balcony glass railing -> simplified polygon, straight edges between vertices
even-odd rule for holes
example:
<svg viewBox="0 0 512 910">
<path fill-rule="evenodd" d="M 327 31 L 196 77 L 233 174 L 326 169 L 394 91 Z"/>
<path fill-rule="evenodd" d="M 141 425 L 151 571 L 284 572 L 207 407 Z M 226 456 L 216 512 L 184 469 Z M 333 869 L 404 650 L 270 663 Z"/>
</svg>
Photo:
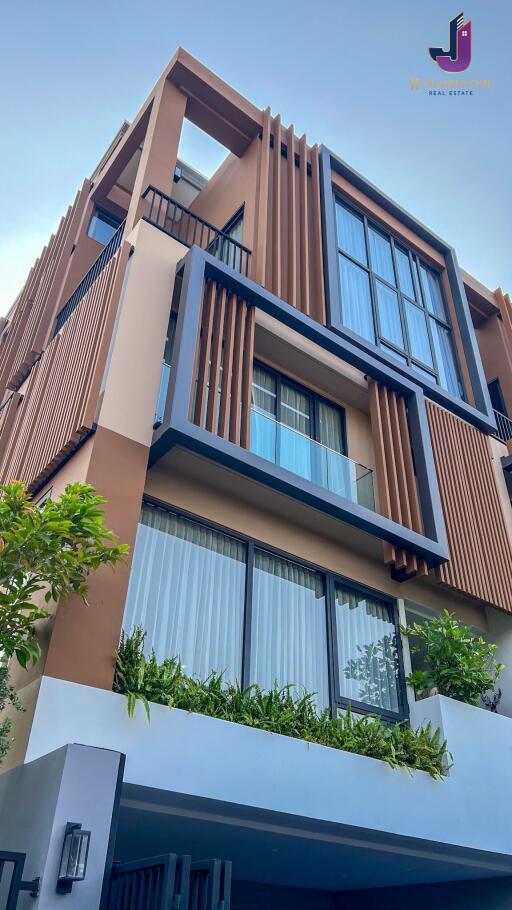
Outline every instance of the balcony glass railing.
<svg viewBox="0 0 512 910">
<path fill-rule="evenodd" d="M 171 365 L 164 361 L 162 364 L 159 387 L 154 419 L 154 428 L 155 428 L 161 425 L 163 421 L 168 391 Z"/>
<path fill-rule="evenodd" d="M 375 500 L 372 470 L 357 463 L 346 456 L 277 421 L 269 415 L 253 407 L 251 411 L 251 452 L 355 503 L 375 511 Z"/>
</svg>

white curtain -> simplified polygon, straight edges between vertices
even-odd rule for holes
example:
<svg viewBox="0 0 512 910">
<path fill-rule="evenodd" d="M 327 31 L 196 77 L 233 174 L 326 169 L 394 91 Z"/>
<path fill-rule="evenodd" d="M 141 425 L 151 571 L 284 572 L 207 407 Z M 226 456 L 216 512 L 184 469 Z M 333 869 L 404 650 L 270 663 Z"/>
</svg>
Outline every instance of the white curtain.
<svg viewBox="0 0 512 910">
<path fill-rule="evenodd" d="M 159 660 L 168 657 L 179 657 L 187 674 L 205 677 L 213 670 L 226 672 L 226 681 L 240 680 L 241 672 L 246 550 L 243 543 L 207 527 L 148 504 L 144 504 L 137 535 L 124 620 L 124 630 L 129 633 L 138 624 L 147 631 L 146 645 L 148 653 L 153 647 Z"/>
<path fill-rule="evenodd" d="M 276 680 L 280 686 L 294 684 L 298 693 L 305 690 L 316 694 L 317 705 L 322 709 L 329 706 L 325 595 L 322 575 L 284 559 L 256 550 L 253 583 L 252 621 L 251 632 L 251 680 L 266 688 L 271 688 Z"/>
<path fill-rule="evenodd" d="M 346 698 L 365 703 L 374 707 L 395 712 L 399 711 L 398 688 L 398 668 L 395 631 L 391 606 L 375 597 L 368 596 L 336 582 L 335 588 L 336 620 L 340 694 Z"/>
</svg>

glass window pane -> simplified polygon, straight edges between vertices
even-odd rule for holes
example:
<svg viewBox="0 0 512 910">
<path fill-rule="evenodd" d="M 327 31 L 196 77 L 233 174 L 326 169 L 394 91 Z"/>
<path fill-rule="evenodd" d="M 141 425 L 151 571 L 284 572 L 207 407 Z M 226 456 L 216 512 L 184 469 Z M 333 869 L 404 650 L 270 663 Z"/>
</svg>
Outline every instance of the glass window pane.
<svg viewBox="0 0 512 910">
<path fill-rule="evenodd" d="M 411 354 L 416 358 L 424 363 L 428 366 L 433 366 L 433 362 L 428 333 L 425 311 L 414 304 L 404 301 L 408 329 Z"/>
<path fill-rule="evenodd" d="M 339 260 L 342 300 L 342 321 L 345 326 L 375 344 L 375 333 L 368 273 L 340 254 Z"/>
<path fill-rule="evenodd" d="M 345 698 L 364 703 L 370 706 L 394 712 L 399 712 L 398 663 L 396 637 L 391 606 L 378 598 L 355 591 L 338 582 L 335 585 L 335 602 L 340 694 Z"/>
<path fill-rule="evenodd" d="M 388 239 L 379 232 L 370 227 L 368 229 L 370 248 L 371 265 L 374 272 L 392 284 L 396 285 L 391 249 L 391 245 Z"/>
<path fill-rule="evenodd" d="M 350 255 L 361 262 L 367 265 L 367 259 L 363 219 L 361 218 L 341 204 L 337 201 L 336 208 L 338 246 Z"/>
<path fill-rule="evenodd" d="M 281 422 L 299 432 L 309 436 L 311 435 L 310 404 L 310 397 L 286 382 L 282 380 L 281 389 Z"/>
<path fill-rule="evenodd" d="M 88 236 L 105 246 L 113 236 L 120 224 L 118 219 L 99 209 L 96 209 L 90 221 L 88 231 Z"/>
<path fill-rule="evenodd" d="M 425 299 L 425 303 L 429 311 L 440 318 L 447 321 L 447 317 L 443 300 L 438 276 L 424 265 L 420 264 L 420 270 L 421 274 L 423 291 Z"/>
<path fill-rule="evenodd" d="M 324 445 L 336 452 L 343 453 L 343 414 L 340 408 L 325 401 L 321 400 L 318 403 L 318 411 L 319 425 L 318 429 L 319 441 Z"/>
<path fill-rule="evenodd" d="M 276 382 L 275 375 L 271 372 L 255 364 L 253 372 L 252 397 L 252 403 L 255 408 L 276 417 Z"/>
<path fill-rule="evenodd" d="M 245 545 L 230 536 L 144 503 L 135 545 L 123 626 L 127 633 L 140 624 L 147 632 L 146 651 L 154 650 L 159 661 L 169 657 L 179 657 L 187 674 L 204 678 L 213 670 L 226 672 L 226 681 L 241 680 L 241 667 L 245 580 Z"/>
<path fill-rule="evenodd" d="M 382 336 L 401 348 L 405 348 L 401 322 L 398 299 L 397 293 L 377 280 L 376 284 L 380 326 L 380 332 Z"/>
<path fill-rule="evenodd" d="M 435 385 L 437 381 L 436 377 L 415 363 L 411 363 L 411 369 L 418 374 L 428 381 Z"/>
<path fill-rule="evenodd" d="M 395 244 L 395 253 L 401 291 L 412 299 L 415 299 L 414 285 L 411 270 L 409 256 L 407 252 Z"/>
<path fill-rule="evenodd" d="M 459 378 L 457 367 L 452 346 L 450 331 L 443 327 L 435 320 L 431 318 L 430 322 L 440 381 L 441 386 L 455 396 L 459 397 L 463 397 L 463 393 Z"/>
<path fill-rule="evenodd" d="M 388 345 L 380 344 L 381 349 L 394 358 L 404 364 L 408 363 L 407 357 L 400 354 L 390 347 L 386 346 Z"/>
<path fill-rule="evenodd" d="M 253 582 L 251 645 L 251 681 L 267 689 L 272 688 L 276 680 L 280 688 L 291 683 L 298 695 L 304 692 L 316 693 L 316 702 L 321 710 L 329 706 L 325 593 L 322 574 L 256 549 Z"/>
</svg>

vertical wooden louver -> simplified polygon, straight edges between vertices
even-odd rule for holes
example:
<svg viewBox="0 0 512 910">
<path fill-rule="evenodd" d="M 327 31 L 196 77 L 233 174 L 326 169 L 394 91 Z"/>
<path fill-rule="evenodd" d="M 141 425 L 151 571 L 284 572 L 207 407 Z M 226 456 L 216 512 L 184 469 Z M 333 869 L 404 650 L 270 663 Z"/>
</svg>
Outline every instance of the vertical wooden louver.
<svg viewBox="0 0 512 910">
<path fill-rule="evenodd" d="M 197 378 L 192 420 L 198 425 L 245 448 L 249 446 L 255 315 L 254 307 L 214 281 L 206 280 L 204 287 L 196 373 Z"/>
<path fill-rule="evenodd" d="M 299 139 L 295 136 L 293 126 L 283 127 L 279 116 L 272 118 L 268 108 L 264 113 L 262 134 L 259 149 L 256 195 L 255 241 L 252 262 L 252 277 L 279 297 L 323 324 L 326 320 L 321 227 L 319 154 L 317 146 L 309 148 L 304 135 Z"/>
<path fill-rule="evenodd" d="M 478 430 L 447 411 L 428 401 L 427 411 L 451 559 L 435 570 L 440 583 L 512 613 L 512 550 L 494 471 L 488 438 Z"/>
<path fill-rule="evenodd" d="M 376 461 L 376 470 L 380 511 L 382 515 L 412 530 L 422 533 L 423 529 L 420 506 L 414 469 L 405 399 L 370 378 L 369 385 L 371 421 Z M 393 567 L 396 572 L 406 576 L 415 574 L 419 576 L 427 574 L 428 569 L 425 560 L 386 542 L 384 546 L 384 561 Z"/>
<path fill-rule="evenodd" d="M 34 265 L 17 300 L 0 349 L 0 399 L 7 389 L 15 389 L 23 382 L 37 358 L 43 350 L 51 329 L 59 301 L 62 283 L 78 228 L 86 204 L 91 181 L 86 181 L 62 219 L 56 232 L 51 238 Z"/>
<path fill-rule="evenodd" d="M 14 478 L 24 481 L 31 491 L 36 490 L 93 428 L 113 325 L 130 246 L 126 243 L 110 261 L 69 318 L 59 334 L 53 338 L 31 370 L 23 394 L 15 392 L 0 414 L 3 418 L 0 424 L 0 482 L 8 482 Z"/>
</svg>

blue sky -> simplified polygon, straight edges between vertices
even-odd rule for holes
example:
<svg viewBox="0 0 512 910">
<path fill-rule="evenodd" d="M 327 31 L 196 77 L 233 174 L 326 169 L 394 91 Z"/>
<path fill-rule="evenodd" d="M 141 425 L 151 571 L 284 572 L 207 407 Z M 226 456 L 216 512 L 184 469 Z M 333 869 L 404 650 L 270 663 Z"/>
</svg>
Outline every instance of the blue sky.
<svg viewBox="0 0 512 910">
<path fill-rule="evenodd" d="M 0 312 L 6 312 L 38 253 L 86 175 L 90 174 L 124 118 L 132 119 L 177 46 L 185 47 L 261 108 L 269 105 L 310 142 L 324 143 L 456 247 L 461 265 L 492 288 L 499 285 L 512 292 L 512 208 L 511 149 L 512 73 L 510 67 L 510 4 L 505 0 L 478 0 L 455 6 L 455 0 L 365 0 L 258 0 L 257 4 L 241 0 L 190 0 L 178 3 L 173 0 L 73 0 L 28 1 L 5 7 L 0 38 L 0 109 L 3 139 L 0 148 L 2 217 L 0 221 Z M 409 78 L 434 79 L 443 75 L 428 56 L 428 45 L 447 44 L 449 20 L 462 10 L 473 23 L 473 61 L 463 77 L 492 80 L 492 88 L 470 97 L 432 97 L 409 90 Z M 190 129 L 184 131 L 181 153 L 197 168 L 210 175 L 224 153 Z"/>
</svg>

